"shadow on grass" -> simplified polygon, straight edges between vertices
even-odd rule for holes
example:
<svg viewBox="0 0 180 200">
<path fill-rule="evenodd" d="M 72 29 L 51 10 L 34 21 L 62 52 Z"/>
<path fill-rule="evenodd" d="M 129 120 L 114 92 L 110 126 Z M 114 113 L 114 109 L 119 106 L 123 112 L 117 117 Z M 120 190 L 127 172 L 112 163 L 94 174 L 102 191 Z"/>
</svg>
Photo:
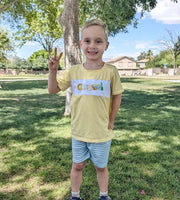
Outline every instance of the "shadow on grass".
<svg viewBox="0 0 180 200">
<path fill-rule="evenodd" d="M 22 81 L 18 82 L 20 81 L 8 82 L 1 82 L 1 88 L 2 86 L 1 90 L 8 91 L 8 90 L 12 91 L 17 90 L 28 90 L 26 89 L 30 90 L 35 88 L 36 89 L 40 88 L 41 89 L 46 89 L 47 87 L 47 81 L 45 80 L 35 80 L 31 81 Z"/>
<path fill-rule="evenodd" d="M 126 90 L 123 96 L 121 110 L 116 119 L 115 126 L 116 138 L 112 143 L 109 165 L 111 178 L 110 181 L 110 191 L 112 191 L 112 198 L 117 200 L 117 197 L 128 200 L 135 199 L 162 199 L 175 200 L 180 198 L 180 188 L 179 184 L 180 176 L 179 164 L 180 148 L 180 140 L 179 136 L 180 130 L 180 114 L 180 85 L 176 84 L 153 92 L 143 91 Z M 145 195 L 140 194 L 142 190 L 146 191 Z M 131 78 L 125 81 L 131 82 Z"/>
<path fill-rule="evenodd" d="M 0 143 L 2 145 L 8 146 L 9 139 L 14 141 L 21 142 L 31 140 L 36 137 L 41 137 L 41 136 L 45 137 L 44 133 L 42 129 L 49 126 L 52 126 L 54 122 L 60 120 L 63 116 L 64 111 L 65 97 L 59 97 L 59 95 L 48 95 L 47 91 L 47 81 L 34 81 L 32 82 L 24 82 L 25 86 L 23 88 L 23 82 L 20 82 L 20 87 L 18 87 L 18 84 L 14 85 L 14 83 L 7 83 L 9 89 L 12 93 L 11 92 L 1 96 L 0 100 L 1 110 L 0 116 L 1 116 L 0 124 L 0 128 L 1 132 L 4 131 L 4 134 L 1 134 Z M 34 92 L 30 93 L 29 91 L 35 88 Z M 39 88 L 43 89 L 44 87 L 46 90 L 45 90 L 38 91 Z M 19 93 L 14 92 L 14 90 L 19 90 Z M 69 123 L 67 119 L 67 122 L 64 122 L 64 125 Z M 6 84 L 1 87 L 7 88 Z M 10 90 L 12 84 L 13 89 Z M 15 132 L 12 134 L 13 130 Z"/>
<path fill-rule="evenodd" d="M 0 199 L 53 199 L 58 195 L 54 194 L 54 191 L 58 191 L 58 187 L 62 187 L 62 194 L 67 192 L 69 195 L 69 174 L 71 166 L 72 155 L 71 154 L 71 141 L 70 137 L 62 137 L 63 131 L 63 127 L 69 127 L 70 123 L 70 118 L 63 116 L 65 101 L 65 97 L 57 95 L 49 95 L 47 91 L 47 81 L 30 81 L 22 83 L 24 82 L 3 83 L 2 86 L 4 94 L 1 89 L 0 104 L 0 144 L 1 152 L 3 155 L 3 162 L 2 167 L 0 170 Z"/>
<path fill-rule="evenodd" d="M 18 94 L 11 93 L 5 94 L 0 99 L 1 111 L 0 142 L 3 155 L 3 167 L 0 173 L 1 186 L 0 195 L 0 199 L 11 199 L 15 200 L 32 199 L 51 199 L 68 200 L 70 192 L 70 186 L 69 175 L 72 157 L 71 152 L 71 141 L 70 137 L 62 136 L 63 130 L 57 129 L 62 132 L 56 135 L 50 134 L 55 126 L 65 127 L 69 125 L 70 120 L 63 117 L 65 97 L 56 95 L 51 95 L 47 94 L 47 82 L 30 82 L 29 85 L 24 86 L 24 92 L 18 93 L 19 88 L 17 83 L 16 86 L 8 84 L 7 90 L 11 91 L 11 86 Z M 115 128 L 116 138 L 113 140 L 111 150 L 109 162 L 109 172 L 110 176 L 109 187 L 109 192 L 113 200 L 124 200 L 157 199 L 177 200 L 180 195 L 180 186 L 179 181 L 180 177 L 179 164 L 180 151 L 179 142 L 179 133 L 180 127 L 179 122 L 180 118 L 179 111 L 180 97 L 180 85 L 171 84 L 171 86 L 162 88 L 153 92 L 126 89 L 123 95 L 121 109 L 117 116 L 115 123 Z M 87 200 L 93 200 L 97 198 L 99 192 L 96 178 L 96 174 L 92 162 L 88 161 L 84 171 L 83 182 L 81 189 L 82 197 Z M 136 79 L 123 79 L 123 82 L 139 84 L 142 84 L 142 80 Z M 143 189 L 145 191 L 145 195 L 140 194 Z M 29 92 L 33 90 L 37 92 Z"/>
<path fill-rule="evenodd" d="M 4 164 L 6 165 L 6 169 L 0 172 L 0 182 L 1 187 L 0 192 L 0 199 L 11 199 L 16 200 L 33 199 L 68 199 L 70 192 L 70 186 L 69 175 L 71 167 L 72 162 L 71 147 L 71 139 L 69 138 L 65 139 L 60 137 L 58 138 L 51 138 L 45 139 L 43 135 L 35 142 L 26 143 L 27 148 L 19 146 L 11 146 L 4 160 Z M 32 144 L 35 148 L 31 149 Z M 58 193 L 59 189 L 61 190 L 60 194 Z M 66 198 L 66 194 L 68 197 Z"/>
</svg>

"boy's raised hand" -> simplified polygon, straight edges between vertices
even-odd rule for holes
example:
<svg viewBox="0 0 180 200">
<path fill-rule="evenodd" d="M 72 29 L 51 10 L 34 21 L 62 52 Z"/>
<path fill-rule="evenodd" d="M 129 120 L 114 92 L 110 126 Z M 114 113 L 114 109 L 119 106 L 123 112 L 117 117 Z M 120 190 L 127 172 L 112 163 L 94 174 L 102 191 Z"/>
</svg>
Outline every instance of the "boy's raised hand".
<svg viewBox="0 0 180 200">
<path fill-rule="evenodd" d="M 57 56 L 57 48 L 55 48 L 54 51 L 54 57 L 50 59 L 48 64 L 50 72 L 51 71 L 57 71 L 59 67 L 59 62 L 63 54 L 62 51 L 58 57 Z"/>
</svg>

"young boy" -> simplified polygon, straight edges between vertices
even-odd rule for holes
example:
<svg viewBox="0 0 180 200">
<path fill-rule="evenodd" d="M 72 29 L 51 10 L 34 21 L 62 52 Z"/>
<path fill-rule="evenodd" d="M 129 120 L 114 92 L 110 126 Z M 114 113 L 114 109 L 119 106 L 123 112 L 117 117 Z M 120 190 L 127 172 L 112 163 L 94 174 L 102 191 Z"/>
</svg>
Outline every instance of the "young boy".
<svg viewBox="0 0 180 200">
<path fill-rule="evenodd" d="M 62 53 L 57 58 L 57 49 L 55 49 L 54 57 L 49 62 L 49 72 L 48 87 L 49 93 L 54 94 L 62 90 L 63 91 L 71 86 L 72 91 L 71 108 L 72 145 L 73 161 L 71 172 L 71 182 L 72 196 L 69 200 L 81 200 L 80 195 L 80 188 L 82 180 L 82 173 L 85 166 L 86 160 L 90 158 L 94 164 L 97 174 L 97 178 L 99 186 L 100 192 L 99 200 L 112 200 L 108 195 L 108 171 L 107 166 L 112 137 L 114 137 L 113 131 L 115 118 L 121 103 L 121 94 L 123 90 L 120 82 L 120 78 L 117 70 L 114 66 L 107 64 L 102 61 L 102 57 L 105 50 L 107 50 L 109 44 L 108 39 L 108 32 L 106 24 L 100 20 L 95 19 L 86 22 L 81 32 L 81 36 L 80 45 L 86 58 L 85 63 L 74 66 L 66 70 L 61 77 L 56 78 L 57 71 Z"/>
</svg>

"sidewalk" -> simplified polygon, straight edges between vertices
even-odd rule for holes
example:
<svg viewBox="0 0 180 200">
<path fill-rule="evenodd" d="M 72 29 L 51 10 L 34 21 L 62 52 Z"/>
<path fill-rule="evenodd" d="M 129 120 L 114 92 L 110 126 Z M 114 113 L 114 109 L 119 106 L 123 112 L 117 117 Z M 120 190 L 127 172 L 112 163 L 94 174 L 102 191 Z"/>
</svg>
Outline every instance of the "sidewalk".
<svg viewBox="0 0 180 200">
<path fill-rule="evenodd" d="M 48 80 L 48 78 L 44 79 L 12 79 L 0 80 L 0 82 L 10 82 L 23 81 L 30 81 L 43 80 Z"/>
</svg>

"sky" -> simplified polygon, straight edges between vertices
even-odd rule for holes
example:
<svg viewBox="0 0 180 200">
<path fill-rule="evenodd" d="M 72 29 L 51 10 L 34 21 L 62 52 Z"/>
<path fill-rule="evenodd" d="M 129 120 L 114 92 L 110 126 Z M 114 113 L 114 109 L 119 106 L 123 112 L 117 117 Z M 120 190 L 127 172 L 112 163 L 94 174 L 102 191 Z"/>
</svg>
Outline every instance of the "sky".
<svg viewBox="0 0 180 200">
<path fill-rule="evenodd" d="M 149 13 L 145 13 L 144 17 L 141 20 L 140 18 L 136 29 L 132 25 L 127 27 L 128 29 L 128 33 L 120 33 L 113 37 L 109 37 L 109 46 L 108 50 L 106 50 L 104 54 L 103 59 L 105 61 L 122 56 L 126 56 L 131 57 L 135 59 L 139 56 L 141 52 L 147 52 L 148 50 L 152 50 L 154 55 L 158 54 L 163 49 L 161 43 L 160 45 L 160 40 L 167 40 L 169 39 L 167 31 L 168 30 L 172 32 L 176 35 L 180 35 L 180 0 L 177 4 L 169 0 L 158 0 L 158 3 L 155 9 L 154 9 Z M 38 43 L 32 42 L 28 42 L 21 48 L 16 48 L 16 54 L 18 57 L 28 59 L 30 55 L 34 52 L 43 49 Z"/>
</svg>

